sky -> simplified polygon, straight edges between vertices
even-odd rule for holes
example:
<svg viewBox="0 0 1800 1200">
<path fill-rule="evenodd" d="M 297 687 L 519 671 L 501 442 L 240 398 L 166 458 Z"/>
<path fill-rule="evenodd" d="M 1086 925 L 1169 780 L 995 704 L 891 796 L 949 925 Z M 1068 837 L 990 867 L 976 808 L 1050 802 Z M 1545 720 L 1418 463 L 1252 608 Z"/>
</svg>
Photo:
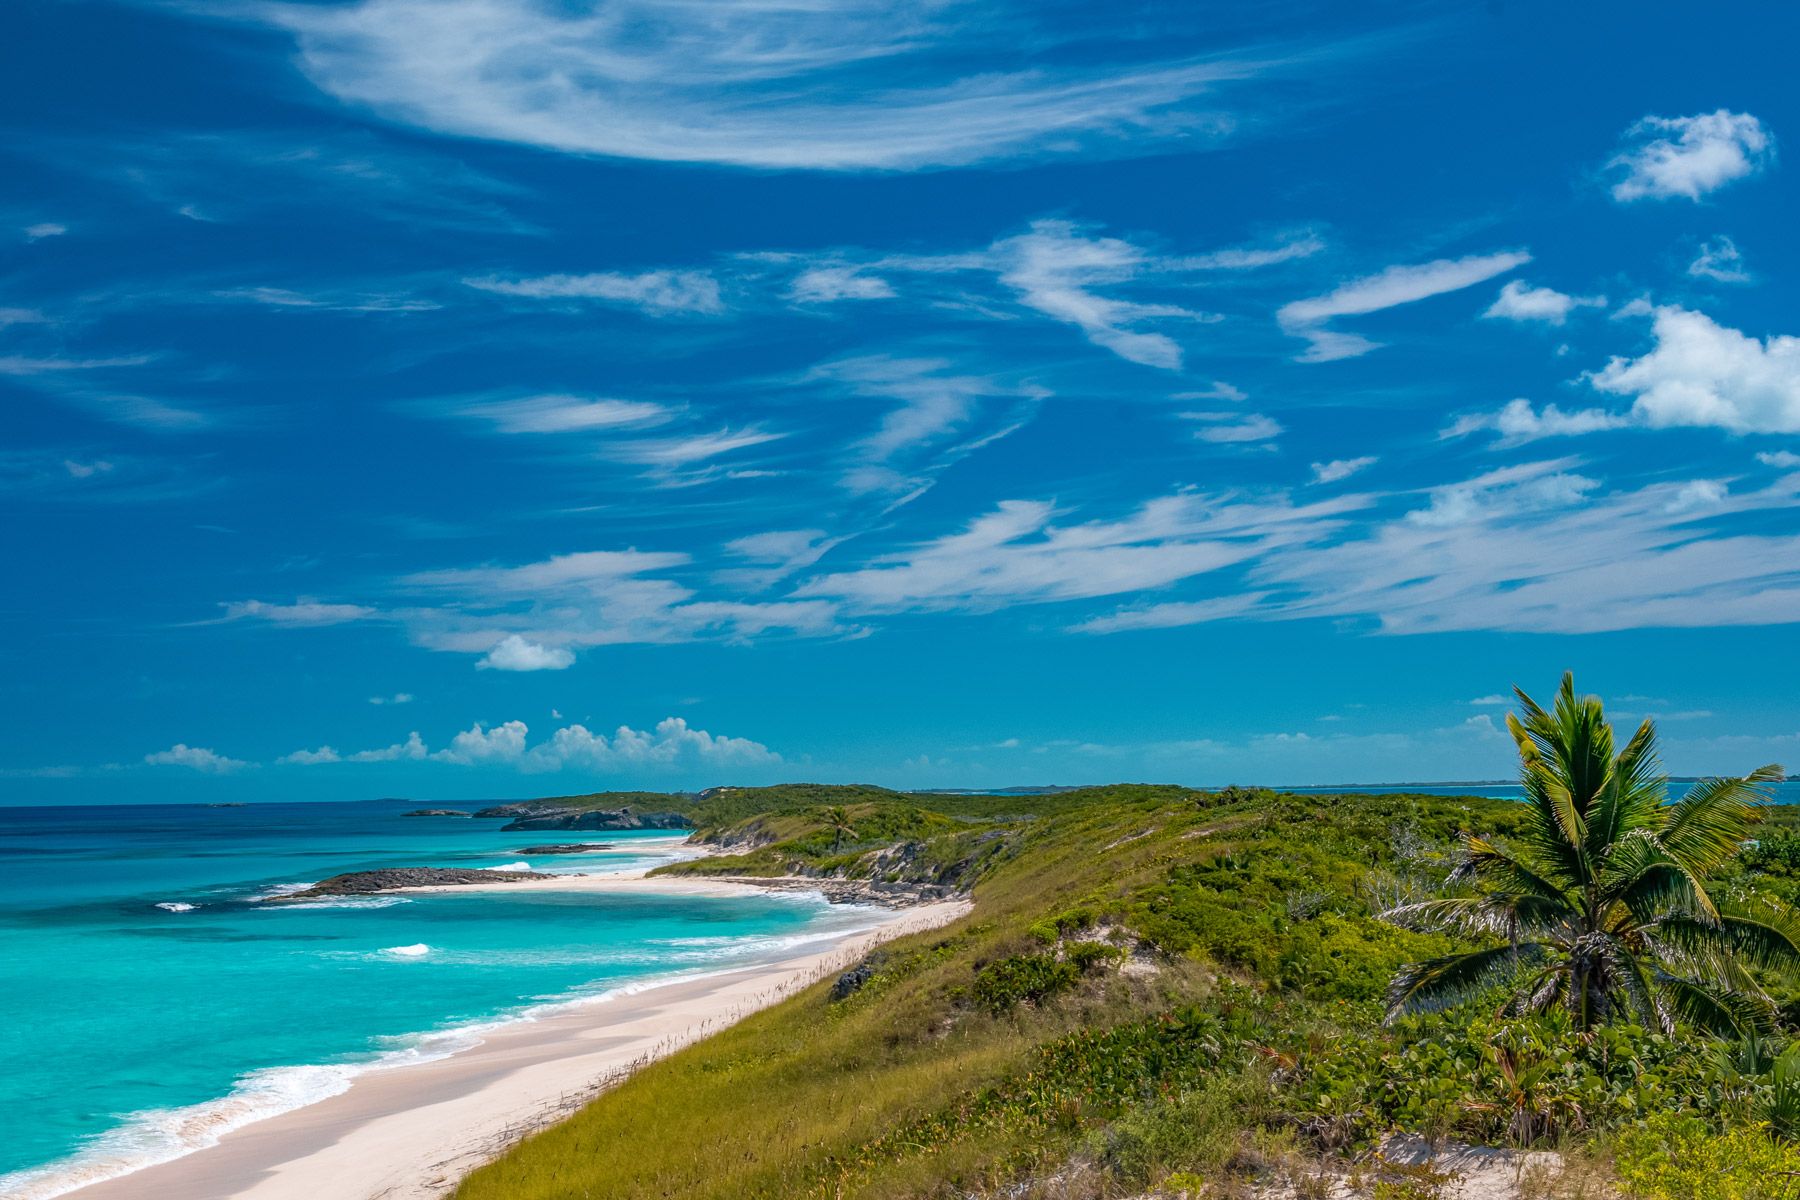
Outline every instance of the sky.
<svg viewBox="0 0 1800 1200">
<path fill-rule="evenodd" d="M 960 3 L 955 0 L 188 0 L 0 5 L 0 803 L 469 798 L 813 780 L 972 788 L 1120 780 L 1334 784 L 1507 777 L 1509 690 L 1549 694 L 1567 669 L 1621 720 L 1659 719 L 1669 770 L 1697 775 L 1800 759 L 1800 244 L 1793 238 L 1800 103 L 1789 60 L 1800 12 L 1773 5 L 1632 3 Z"/>
</svg>

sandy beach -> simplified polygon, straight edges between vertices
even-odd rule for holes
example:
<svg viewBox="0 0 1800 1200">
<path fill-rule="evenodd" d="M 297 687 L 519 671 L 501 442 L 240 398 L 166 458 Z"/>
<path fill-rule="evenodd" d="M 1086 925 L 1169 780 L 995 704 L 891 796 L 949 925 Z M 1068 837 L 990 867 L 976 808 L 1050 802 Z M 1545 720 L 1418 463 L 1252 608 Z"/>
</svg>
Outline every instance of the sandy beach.
<svg viewBox="0 0 1800 1200">
<path fill-rule="evenodd" d="M 465 1173 L 528 1133 L 569 1113 L 629 1072 L 843 969 L 881 941 L 948 923 L 969 911 L 967 902 L 956 901 L 871 913 L 871 925 L 778 960 L 649 986 L 487 1032 L 479 1045 L 444 1059 L 365 1073 L 340 1095 L 226 1133 L 216 1145 L 170 1162 L 65 1194 L 83 1200 L 422 1200 L 445 1196 Z M 741 896 L 745 886 L 700 880 L 631 879 L 614 874 L 492 886 Z"/>
</svg>

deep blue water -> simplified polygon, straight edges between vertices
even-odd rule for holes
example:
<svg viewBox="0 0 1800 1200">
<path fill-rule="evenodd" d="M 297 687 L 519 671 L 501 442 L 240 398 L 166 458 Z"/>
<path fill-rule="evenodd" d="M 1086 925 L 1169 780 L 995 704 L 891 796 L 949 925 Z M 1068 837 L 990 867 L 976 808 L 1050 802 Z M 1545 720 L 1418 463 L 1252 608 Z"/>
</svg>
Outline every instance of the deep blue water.
<svg viewBox="0 0 1800 1200">
<path fill-rule="evenodd" d="M 616 896 L 548 891 L 372 897 L 289 905 L 259 904 L 255 897 L 345 871 L 400 865 L 495 867 L 522 861 L 548 872 L 621 870 L 671 858 L 678 840 L 666 834 L 499 833 L 500 821 L 400 816 L 417 802 L 0 809 L 0 1173 L 0 1197 L 59 1195 L 80 1175 L 162 1160 L 206 1143 L 227 1126 L 334 1094 L 359 1070 L 453 1051 L 479 1033 L 479 1024 L 674 972 L 715 969 L 769 954 L 808 938 L 871 923 L 868 911 L 793 896 L 695 897 Z M 526 858 L 524 845 L 575 841 L 611 843 L 604 853 Z"/>
</svg>

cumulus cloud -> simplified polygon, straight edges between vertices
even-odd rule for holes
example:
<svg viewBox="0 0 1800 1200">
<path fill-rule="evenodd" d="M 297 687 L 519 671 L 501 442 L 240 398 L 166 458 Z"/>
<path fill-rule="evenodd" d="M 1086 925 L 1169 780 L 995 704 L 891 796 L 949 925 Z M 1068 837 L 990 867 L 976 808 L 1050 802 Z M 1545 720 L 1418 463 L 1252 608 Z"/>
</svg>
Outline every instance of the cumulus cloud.
<svg viewBox="0 0 1800 1200">
<path fill-rule="evenodd" d="M 37 241 L 62 235 L 68 232 L 67 226 L 54 222 L 40 222 L 25 227 L 23 231 L 27 241 Z"/>
<path fill-rule="evenodd" d="M 1787 451 L 1775 451 L 1773 452 L 1759 452 L 1756 456 L 1757 461 L 1764 465 L 1786 470 L 1800 468 L 1800 455 Z"/>
<path fill-rule="evenodd" d="M 310 765 L 335 764 L 343 761 L 339 753 L 329 745 L 324 745 L 315 750 L 300 749 L 283 756 L 276 760 L 280 765 Z"/>
<path fill-rule="evenodd" d="M 343 5 L 272 5 L 256 10 L 260 18 L 294 35 L 300 68 L 315 85 L 341 100 L 403 122 L 446 133 L 518 142 L 572 153 L 769 168 L 906 169 L 1024 156 L 1063 155 L 1155 147 L 1176 139 L 1191 147 L 1228 134 L 1237 124 L 1216 110 L 1220 90 L 1290 67 L 1268 51 L 1238 62 L 1222 54 L 1160 59 L 1130 20 L 1087 29 L 1081 65 L 1064 56 L 1039 56 L 1028 71 L 1018 68 L 1020 38 L 1033 36 L 1029 7 L 975 13 L 922 0 L 833 0 L 799 5 L 766 0 L 726 5 L 674 5 L 625 0 L 600 9 L 473 0 L 360 0 Z"/>
<path fill-rule="evenodd" d="M 1754 115 L 1720 109 L 1715 112 L 1675 118 L 1647 116 L 1626 132 L 1627 147 L 1610 161 L 1607 167 L 1619 176 L 1610 192 L 1617 201 L 1681 198 L 1695 200 L 1735 180 L 1742 179 L 1762 169 L 1773 158 L 1773 138 Z"/>
<path fill-rule="evenodd" d="M 1673 306 L 1642 306 L 1652 317 L 1653 348 L 1639 357 L 1615 357 L 1589 380 L 1600 391 L 1633 397 L 1632 419 L 1653 428 L 1692 426 L 1721 428 L 1735 433 L 1800 433 L 1800 337 L 1780 335 L 1761 340 L 1715 322 L 1705 314 Z"/>
<path fill-rule="evenodd" d="M 1557 326 L 1565 324 L 1570 313 L 1578 307 L 1604 307 L 1607 302 L 1604 296 L 1581 297 L 1569 295 L 1547 287 L 1531 287 L 1522 281 L 1514 280 L 1505 284 L 1494 302 L 1482 315 L 1486 318 L 1497 318 L 1523 322 L 1540 322 Z"/>
<path fill-rule="evenodd" d="M 490 727 L 478 723 L 456 735 L 448 747 L 431 755 L 434 760 L 464 766 L 509 766 L 532 773 L 575 769 L 601 770 L 672 768 L 684 766 L 747 767 L 773 765 L 782 759 L 765 745 L 748 739 L 718 735 L 690 726 L 684 718 L 667 717 L 650 730 L 639 730 L 622 724 L 609 736 L 576 723 L 556 729 L 547 739 L 531 745 L 526 723 L 515 720 Z"/>
<path fill-rule="evenodd" d="M 1467 436 L 1476 432 L 1490 431 L 1500 435 L 1502 445 L 1515 445 L 1545 437 L 1574 436 L 1626 427 L 1630 422 L 1626 416 L 1595 408 L 1565 412 L 1552 403 L 1535 410 L 1528 400 L 1517 397 L 1495 412 L 1468 414 L 1460 417 L 1442 432 L 1441 436 L 1447 439 Z"/>
<path fill-rule="evenodd" d="M 566 669 L 574 663 L 574 654 L 566 648 L 546 646 L 527 640 L 515 633 L 500 639 L 477 664 L 477 668 L 519 672 Z"/>
<path fill-rule="evenodd" d="M 1700 479 L 1682 484 L 1664 507 L 1664 511 L 1671 514 L 1678 514 L 1717 507 L 1725 501 L 1728 491 L 1727 485 L 1719 480 Z"/>
<path fill-rule="evenodd" d="M 1432 261 L 1424 264 L 1391 266 L 1376 274 L 1348 281 L 1329 293 L 1288 303 L 1276 312 L 1279 326 L 1289 335 L 1306 339 L 1310 347 L 1297 358 L 1303 362 L 1323 362 L 1363 355 L 1381 345 L 1359 335 L 1331 329 L 1328 324 L 1336 318 L 1369 314 L 1465 288 L 1515 269 L 1531 261 L 1531 255 L 1523 250 Z"/>
<path fill-rule="evenodd" d="M 1731 238 L 1722 235 L 1703 242 L 1687 269 L 1687 274 L 1692 277 L 1709 279 L 1721 283 L 1746 283 L 1752 280 L 1739 249 Z"/>
<path fill-rule="evenodd" d="M 368 698 L 368 702 L 372 705 L 380 706 L 409 704 L 415 699 L 411 693 L 399 692 L 386 696 L 373 696 Z"/>
<path fill-rule="evenodd" d="M 1348 459 L 1311 463 L 1314 483 L 1323 484 L 1338 482 L 1375 464 L 1379 458 L 1375 456 L 1364 456 Z"/>
<path fill-rule="evenodd" d="M 210 774 L 223 774 L 232 772 L 250 765 L 246 761 L 224 756 L 208 748 L 190 746 L 184 743 L 177 743 L 167 749 L 145 755 L 143 761 L 149 765 L 166 765 L 179 766 Z"/>
<path fill-rule="evenodd" d="M 719 282 L 710 273 L 690 270 L 657 270 L 634 275 L 612 272 L 581 274 L 558 274 L 508 280 L 493 276 L 465 278 L 464 283 L 473 289 L 507 296 L 543 300 L 592 300 L 632 307 L 654 316 L 681 314 L 718 314 L 724 311 Z"/>
<path fill-rule="evenodd" d="M 428 757 L 429 752 L 419 733 L 415 731 L 410 733 L 406 740 L 383 748 L 360 751 L 348 756 L 345 761 L 356 763 L 404 761 L 421 761 Z"/>
<path fill-rule="evenodd" d="M 478 722 L 453 737 L 448 747 L 430 755 L 435 759 L 461 765 L 481 765 L 499 762 L 515 762 L 524 755 L 528 728 L 524 722 L 512 720 L 489 728 Z"/>
</svg>

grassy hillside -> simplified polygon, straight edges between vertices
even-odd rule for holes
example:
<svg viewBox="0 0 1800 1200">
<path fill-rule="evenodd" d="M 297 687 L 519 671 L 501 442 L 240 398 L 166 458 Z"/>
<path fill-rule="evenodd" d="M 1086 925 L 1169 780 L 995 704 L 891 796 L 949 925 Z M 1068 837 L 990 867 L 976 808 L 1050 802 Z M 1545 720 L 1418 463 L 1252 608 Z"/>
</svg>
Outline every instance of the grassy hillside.
<svg viewBox="0 0 1800 1200">
<path fill-rule="evenodd" d="M 459 1200 L 687 1197 L 1113 1196 L 1153 1189 L 1228 1197 L 1287 1179 L 1303 1190 L 1398 1128 L 1492 1144 L 1591 1147 L 1654 1196 L 1736 1196 L 1730 1191 L 1681 1190 L 1668 1172 L 1738 1138 L 1731 1160 L 1706 1185 L 1757 1162 L 1800 1171 L 1800 1156 L 1763 1131 L 1772 1089 L 1766 1054 L 1733 1060 L 1730 1045 L 1618 1026 L 1581 1038 L 1552 1018 L 1498 1019 L 1491 1000 L 1382 1026 L 1383 992 L 1397 968 L 1457 945 L 1448 935 L 1401 930 L 1374 915 L 1404 899 L 1443 887 L 1459 832 L 1504 839 L 1519 829 L 1520 805 L 1407 795 L 1321 797 L 1124 785 L 1039 798 L 826 794 L 826 808 L 791 804 L 780 788 L 732 794 L 728 804 L 768 802 L 771 810 L 709 825 L 706 835 L 736 850 L 682 869 L 750 873 L 867 874 L 895 861 L 894 849 L 973 882 L 974 913 L 954 926 L 884 946 L 834 995 L 829 981 L 639 1073 L 565 1123 L 533 1137 L 463 1183 Z M 1764 837 L 1768 852 L 1737 867 L 1759 882 L 1774 868 L 1800 870 L 1800 837 L 1786 814 Z M 1367 1175 L 1391 1197 L 1431 1195 L 1429 1179 Z"/>
</svg>

